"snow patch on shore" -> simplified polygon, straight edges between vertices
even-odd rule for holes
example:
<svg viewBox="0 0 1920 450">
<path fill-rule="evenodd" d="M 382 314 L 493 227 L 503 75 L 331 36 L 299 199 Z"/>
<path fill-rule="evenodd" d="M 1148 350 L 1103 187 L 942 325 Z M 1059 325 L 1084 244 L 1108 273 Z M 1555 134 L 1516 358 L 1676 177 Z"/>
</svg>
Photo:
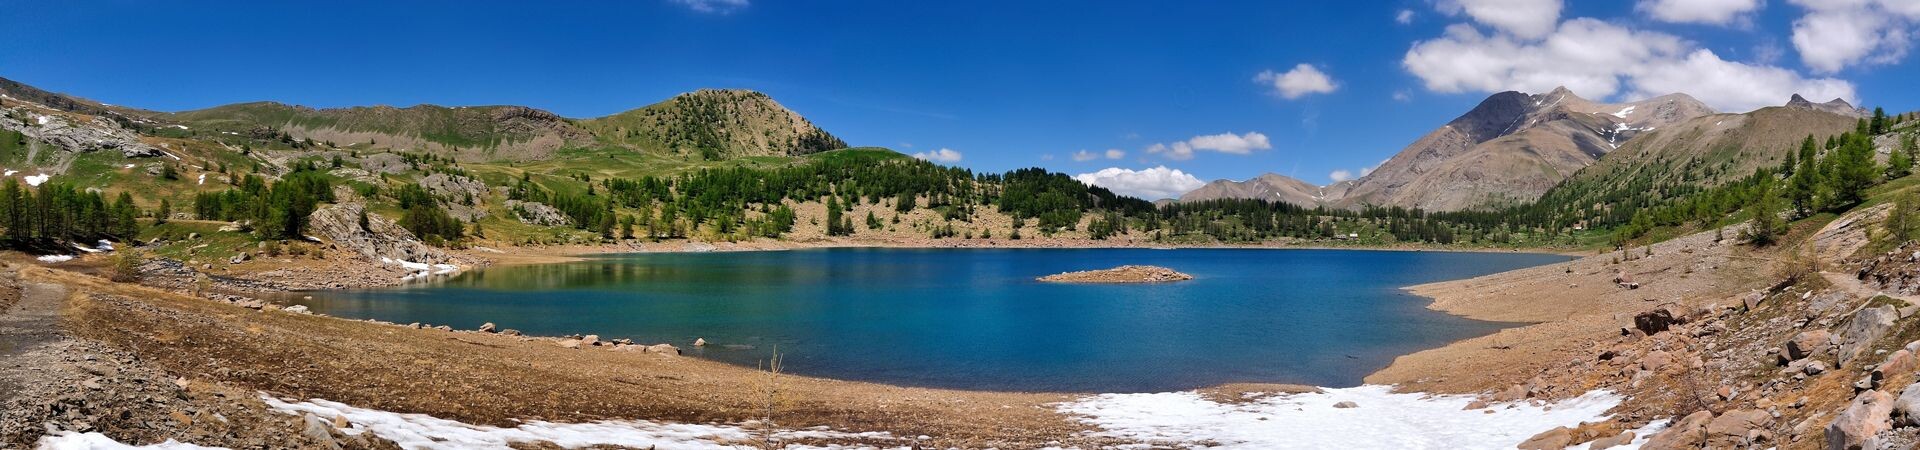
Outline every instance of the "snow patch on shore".
<svg viewBox="0 0 1920 450">
<path fill-rule="evenodd" d="M 415 273 L 413 273 L 402 278 L 402 280 L 409 280 L 419 278 L 424 278 L 433 275 L 444 275 L 456 273 L 462 269 L 459 266 L 451 264 L 431 264 L 392 259 L 383 257 L 381 261 L 386 264 L 400 265 L 407 270 Z"/>
<path fill-rule="evenodd" d="M 41 450 L 227 450 L 221 447 L 205 447 L 191 444 L 181 443 L 171 439 L 158 444 L 139 446 L 126 445 L 116 441 L 98 432 L 76 433 L 69 431 L 65 431 L 43 437 L 38 441 L 37 448 Z"/>
<path fill-rule="evenodd" d="M 367 433 L 393 441 L 404 449 L 456 449 L 505 448 L 513 442 L 548 442 L 566 449 L 593 446 L 700 450 L 709 449 L 750 449 L 758 447 L 740 443 L 762 441 L 766 435 L 733 425 L 677 424 L 637 420 L 614 420 L 585 423 L 560 423 L 531 420 L 511 429 L 470 424 L 419 414 L 404 414 L 354 407 L 340 403 L 317 399 L 303 402 L 290 402 L 263 395 L 261 399 L 277 412 L 298 415 L 310 414 L 323 418 L 341 417 L 351 424 L 341 432 L 351 435 Z M 887 433 L 854 433 L 814 428 L 774 432 L 771 436 L 776 442 L 803 439 L 848 439 L 889 441 L 898 439 Z M 875 448 L 837 446 L 823 447 L 788 445 L 785 449 L 830 449 Z"/>
<path fill-rule="evenodd" d="M 1167 447 L 1203 446 L 1224 449 L 1316 449 L 1339 448 L 1455 449 L 1510 449 L 1539 433 L 1560 426 L 1576 427 L 1579 423 L 1607 420 L 1606 411 L 1620 403 L 1622 397 L 1602 390 L 1560 402 L 1548 404 L 1515 403 L 1494 405 L 1480 410 L 1464 409 L 1475 397 L 1391 392 L 1392 387 L 1370 385 L 1351 388 L 1326 389 L 1321 393 L 1275 395 L 1238 404 L 1224 404 L 1209 400 L 1195 392 L 1136 394 L 1103 394 L 1059 405 L 1059 411 L 1080 417 L 1081 422 L 1101 428 L 1094 435 L 1132 440 Z M 1340 408 L 1334 405 L 1351 401 L 1358 407 Z"/>
<path fill-rule="evenodd" d="M 25 182 L 30 186 L 38 186 L 49 180 L 51 176 L 43 173 L 36 175 L 31 175 L 24 177 Z"/>
<path fill-rule="evenodd" d="M 75 258 L 73 255 L 44 255 L 36 258 L 39 261 L 47 263 L 56 263 L 69 261 Z"/>
</svg>

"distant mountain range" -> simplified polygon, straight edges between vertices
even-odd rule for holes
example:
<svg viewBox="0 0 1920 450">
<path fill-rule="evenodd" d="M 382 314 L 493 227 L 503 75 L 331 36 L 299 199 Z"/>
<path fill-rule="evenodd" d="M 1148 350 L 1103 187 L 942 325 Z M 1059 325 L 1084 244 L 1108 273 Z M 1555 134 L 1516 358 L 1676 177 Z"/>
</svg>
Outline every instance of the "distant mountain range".
<svg viewBox="0 0 1920 450">
<path fill-rule="evenodd" d="M 130 127 L 182 127 L 206 134 L 244 136 L 281 133 L 293 139 L 348 144 L 366 144 L 372 148 L 422 151 L 465 160 L 539 160 L 551 157 L 558 150 L 571 147 L 615 146 L 671 157 L 714 160 L 753 156 L 796 156 L 847 147 L 846 143 L 758 91 L 706 89 L 682 94 L 652 105 L 604 117 L 581 119 L 566 118 L 544 110 L 522 106 L 369 106 L 325 109 L 271 102 L 244 103 L 173 113 L 112 106 L 80 98 L 53 93 L 0 77 L 0 95 L 75 113 L 112 117 Z"/>
<path fill-rule="evenodd" d="M 1720 114 L 1686 94 L 1671 94 L 1631 103 L 1609 104 L 1589 101 L 1562 87 L 1550 92 L 1532 95 L 1513 91 L 1494 94 L 1463 115 L 1420 138 L 1362 177 L 1321 187 L 1272 173 L 1244 181 L 1217 180 L 1180 197 L 1182 202 L 1226 198 L 1256 198 L 1327 207 L 1395 206 L 1440 211 L 1495 208 L 1534 201 L 1590 166 L 1606 162 L 1618 150 L 1627 148 L 1637 161 L 1650 152 L 1665 151 L 1708 154 L 1716 159 L 1702 165 L 1739 166 L 1749 172 L 1756 159 L 1704 150 L 1736 145 L 1751 152 L 1792 150 L 1808 133 L 1836 135 L 1866 113 L 1840 99 L 1817 104 L 1795 95 L 1785 107 L 1768 108 L 1744 114 Z M 1709 128 L 1723 132 L 1704 133 Z"/>
</svg>

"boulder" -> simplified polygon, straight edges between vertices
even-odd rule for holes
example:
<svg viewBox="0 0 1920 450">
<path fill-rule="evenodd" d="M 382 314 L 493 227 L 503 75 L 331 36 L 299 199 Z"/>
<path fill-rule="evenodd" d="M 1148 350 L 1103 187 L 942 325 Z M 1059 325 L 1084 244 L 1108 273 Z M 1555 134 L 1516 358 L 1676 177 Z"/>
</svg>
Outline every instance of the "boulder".
<svg viewBox="0 0 1920 450">
<path fill-rule="evenodd" d="M 1807 363 L 1803 368 L 1803 372 L 1807 375 L 1819 375 L 1827 370 L 1826 366 L 1823 362 L 1815 360 Z"/>
<path fill-rule="evenodd" d="M 1748 312 L 1758 307 L 1766 298 L 1765 294 L 1761 292 L 1754 292 L 1743 298 L 1742 305 Z"/>
<path fill-rule="evenodd" d="M 477 331 L 485 333 L 491 333 L 495 332 L 497 328 L 495 324 L 491 322 L 487 322 L 480 326 Z"/>
<path fill-rule="evenodd" d="M 1884 306 L 1861 309 L 1855 313 L 1832 339 L 1838 347 L 1837 366 L 1846 366 L 1849 361 L 1857 357 L 1891 329 L 1898 318 L 1898 312 L 1892 306 Z"/>
<path fill-rule="evenodd" d="M 520 336 L 523 334 L 519 330 L 513 329 L 505 329 L 500 332 L 500 334 L 508 336 Z"/>
<path fill-rule="evenodd" d="M 293 305 L 285 308 L 283 310 L 290 313 L 305 314 L 311 314 L 309 308 L 303 305 Z"/>
<path fill-rule="evenodd" d="M 577 339 L 567 339 L 556 342 L 560 347 L 567 348 L 572 348 L 577 349 L 582 345 L 582 341 Z"/>
<path fill-rule="evenodd" d="M 704 338 L 696 338 L 696 341 L 692 344 L 696 347 L 703 347 L 707 345 L 707 341 L 704 340 Z"/>
<path fill-rule="evenodd" d="M 333 429 L 329 421 L 312 414 L 304 414 L 303 419 L 303 426 L 300 434 L 320 444 L 320 448 L 337 450 L 342 448 L 332 433 Z"/>
<path fill-rule="evenodd" d="M 1597 439 L 1589 443 L 1588 450 L 1600 450 L 1628 445 L 1637 437 L 1632 431 L 1624 431 L 1617 435 Z"/>
<path fill-rule="evenodd" d="M 1713 420 L 1713 414 L 1708 411 L 1699 411 L 1688 415 L 1672 424 L 1660 432 L 1650 436 L 1648 440 L 1640 449 L 1645 450 L 1667 450 L 1696 449 L 1702 447 L 1705 443 L 1706 426 Z"/>
<path fill-rule="evenodd" d="M 1873 377 L 1877 380 L 1883 380 L 1892 375 L 1914 372 L 1916 368 L 1920 368 L 1920 358 L 1916 358 L 1912 352 L 1903 348 L 1887 355 L 1881 363 L 1875 366 Z"/>
<path fill-rule="evenodd" d="M 1561 450 L 1572 444 L 1574 429 L 1562 426 L 1535 435 L 1517 446 L 1518 450 Z"/>
<path fill-rule="evenodd" d="M 601 345 L 598 335 L 587 335 L 579 339 L 581 340 L 581 345 L 586 346 L 592 346 Z"/>
<path fill-rule="evenodd" d="M 1634 328 L 1650 336 L 1668 330 L 1674 325 L 1686 323 L 1684 317 L 1675 313 L 1671 308 L 1662 307 L 1635 315 Z"/>
<path fill-rule="evenodd" d="M 1823 351 L 1830 339 L 1830 333 L 1825 330 L 1812 330 L 1801 332 L 1792 337 L 1786 344 L 1786 349 L 1789 360 L 1797 360 L 1807 358 L 1818 354 Z"/>
<path fill-rule="evenodd" d="M 1748 439 L 1754 430 L 1765 430 L 1773 421 L 1772 415 L 1764 411 L 1754 410 L 1733 410 L 1726 412 L 1709 422 L 1706 429 L 1709 439 L 1738 446 L 1744 446 L 1749 444 Z"/>
<path fill-rule="evenodd" d="M 1904 388 L 1895 401 L 1893 407 L 1893 416 L 1899 426 L 1920 426 L 1920 383 L 1915 383 Z"/>
<path fill-rule="evenodd" d="M 1869 441 L 1877 434 L 1891 428 L 1890 416 L 1894 406 L 1894 397 L 1887 393 L 1875 390 L 1869 390 L 1858 395 L 1849 406 L 1826 427 L 1825 434 L 1828 450 L 1850 450 L 1870 448 Z"/>
<path fill-rule="evenodd" d="M 680 349 L 670 344 L 654 344 L 656 345 L 647 346 L 645 352 L 668 355 L 680 355 L 681 353 Z"/>
<path fill-rule="evenodd" d="M 1671 364 L 1674 358 L 1670 353 L 1662 350 L 1657 350 L 1648 353 L 1640 359 L 1640 365 L 1643 370 L 1654 372 L 1659 372 L 1661 368 Z"/>
</svg>

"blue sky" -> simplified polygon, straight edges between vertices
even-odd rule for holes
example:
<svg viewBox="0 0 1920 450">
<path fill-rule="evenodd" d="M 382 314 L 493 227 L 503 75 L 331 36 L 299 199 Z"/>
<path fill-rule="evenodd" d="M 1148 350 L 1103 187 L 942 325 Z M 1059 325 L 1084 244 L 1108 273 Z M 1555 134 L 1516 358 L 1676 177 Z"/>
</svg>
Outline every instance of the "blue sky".
<svg viewBox="0 0 1920 450">
<path fill-rule="evenodd" d="M 1144 196 L 1175 193 L 1197 180 L 1242 179 L 1273 171 L 1319 184 L 1358 175 L 1493 92 L 1510 89 L 1539 92 L 1564 84 L 1590 99 L 1623 100 L 1683 90 L 1723 110 L 1747 110 L 1803 90 L 1906 111 L 1920 103 L 1907 50 L 1920 17 L 1920 3 L 1908 0 L 1643 0 L 1639 1 L 1461 0 L 1346 2 L 984 1 L 980 2 L 661 0 L 523 3 L 482 1 L 298 2 L 0 1 L 0 76 L 113 104 L 181 111 L 243 101 L 272 100 L 315 106 L 521 104 L 579 118 L 611 114 L 703 87 L 761 90 L 856 145 L 882 146 L 988 172 L 1035 166 L 1076 174 Z"/>
</svg>

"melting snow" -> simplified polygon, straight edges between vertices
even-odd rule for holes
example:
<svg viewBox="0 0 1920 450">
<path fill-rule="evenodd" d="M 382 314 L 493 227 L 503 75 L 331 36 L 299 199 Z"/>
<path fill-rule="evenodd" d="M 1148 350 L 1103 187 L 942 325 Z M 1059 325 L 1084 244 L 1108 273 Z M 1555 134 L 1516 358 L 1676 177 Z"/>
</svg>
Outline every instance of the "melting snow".
<svg viewBox="0 0 1920 450">
<path fill-rule="evenodd" d="M 397 264 L 410 271 L 416 272 L 402 278 L 402 280 L 407 280 L 426 277 L 430 275 L 442 275 L 454 273 L 460 270 L 459 266 L 451 264 L 431 264 L 392 259 L 382 257 L 381 262 L 388 264 Z"/>
<path fill-rule="evenodd" d="M 1627 106 L 1627 107 L 1613 114 L 1615 116 L 1624 119 L 1633 112 L 1636 107 L 1634 106 Z"/>
<path fill-rule="evenodd" d="M 369 433 L 390 440 L 407 449 L 440 449 L 505 448 L 513 442 L 550 442 L 565 449 L 600 445 L 639 448 L 702 449 L 750 449 L 755 447 L 735 444 L 760 440 L 761 435 L 740 426 L 662 423 L 642 420 L 614 420 L 585 423 L 524 422 L 513 429 L 470 424 L 419 414 L 403 414 L 354 407 L 340 403 L 317 399 L 304 402 L 289 402 L 263 395 L 261 399 L 276 411 L 298 415 L 311 414 L 323 418 L 342 417 L 352 425 L 341 431 L 350 435 Z M 775 440 L 814 439 L 901 440 L 886 433 L 851 433 L 818 428 L 774 432 L 770 436 Z M 818 449 L 823 447 L 791 445 L 785 449 Z"/>
<path fill-rule="evenodd" d="M 64 431 L 39 439 L 38 448 L 42 450 L 127 450 L 140 449 L 163 450 L 226 450 L 219 447 L 206 447 L 190 444 L 181 443 L 171 439 L 159 444 L 143 446 L 133 446 L 120 443 L 98 432 L 91 432 L 82 434 L 69 431 Z"/>
<path fill-rule="evenodd" d="M 124 168 L 129 169 L 131 169 L 135 167 L 135 164 L 126 164 L 124 167 Z"/>
<path fill-rule="evenodd" d="M 37 258 L 38 261 L 49 263 L 56 263 L 69 261 L 75 258 L 71 255 L 44 255 Z"/>
<path fill-rule="evenodd" d="M 37 175 L 32 175 L 24 177 L 24 180 L 31 186 L 38 186 L 44 183 L 50 179 L 50 175 L 42 173 Z"/>
<path fill-rule="evenodd" d="M 1102 394 L 1058 406 L 1061 412 L 1080 416 L 1082 422 L 1101 428 L 1094 435 L 1148 442 L 1155 446 L 1182 447 L 1212 443 L 1223 449 L 1286 449 L 1367 448 L 1426 449 L 1509 449 L 1539 433 L 1554 428 L 1607 419 L 1606 411 L 1620 403 L 1621 397 L 1601 390 L 1554 404 L 1497 404 L 1482 410 L 1464 410 L 1474 397 L 1391 392 L 1391 387 L 1370 385 L 1351 388 L 1327 389 L 1322 393 L 1271 396 L 1236 405 L 1213 402 L 1194 392 L 1139 394 Z M 1358 408 L 1336 408 L 1334 404 L 1352 401 Z"/>
<path fill-rule="evenodd" d="M 9 176 L 9 177 L 15 174 L 20 173 L 16 170 L 14 170 L 8 169 L 3 172 L 5 173 L 0 173 L 0 176 Z"/>
<path fill-rule="evenodd" d="M 206 178 L 206 174 L 202 173 L 203 174 L 199 174 L 197 184 L 204 185 Z"/>
<path fill-rule="evenodd" d="M 37 116 L 36 120 L 38 125 L 42 125 L 43 126 L 48 124 L 51 117 L 42 115 L 43 116 Z"/>
</svg>

